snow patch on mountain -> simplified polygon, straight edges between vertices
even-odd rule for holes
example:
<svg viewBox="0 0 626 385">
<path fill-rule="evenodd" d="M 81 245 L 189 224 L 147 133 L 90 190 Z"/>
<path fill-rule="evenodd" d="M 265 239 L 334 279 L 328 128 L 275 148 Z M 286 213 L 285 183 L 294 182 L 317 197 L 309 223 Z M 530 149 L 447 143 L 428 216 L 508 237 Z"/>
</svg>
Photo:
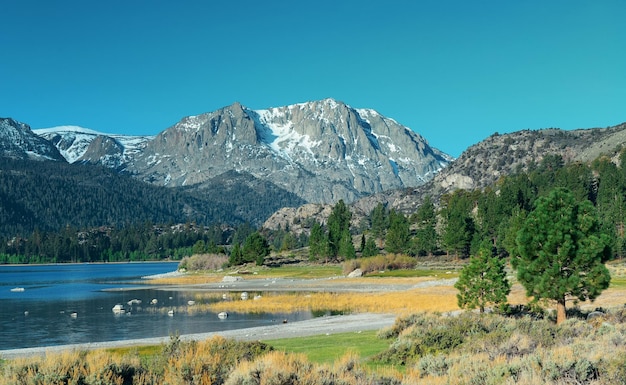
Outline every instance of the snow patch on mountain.
<svg viewBox="0 0 626 385">
<path fill-rule="evenodd" d="M 27 124 L 15 120 L 11 118 L 0 118 L 0 156 L 21 159 L 51 160 L 62 161 L 63 158 L 57 149 L 50 143 L 44 139 L 36 135 Z"/>
<path fill-rule="evenodd" d="M 102 155 L 101 163 L 110 167 L 118 167 L 132 156 L 141 150 L 147 141 L 151 140 L 154 136 L 134 136 L 118 134 L 109 134 L 78 126 L 68 125 L 48 128 L 34 129 L 34 133 L 54 144 L 66 160 L 70 163 L 82 161 L 94 140 L 99 137 L 107 137 L 112 139 L 120 145 L 123 149 L 121 156 L 118 154 L 110 154 Z"/>
<path fill-rule="evenodd" d="M 312 156 L 316 153 L 312 149 L 319 145 L 321 141 L 312 140 L 310 136 L 305 134 L 300 133 L 294 129 L 294 125 L 292 121 L 280 122 L 284 120 L 285 116 L 279 109 L 262 110 L 248 111 L 255 119 L 259 128 L 261 128 L 260 133 L 261 139 L 278 155 L 286 159 L 291 160 L 294 153 L 300 148 Z"/>
</svg>

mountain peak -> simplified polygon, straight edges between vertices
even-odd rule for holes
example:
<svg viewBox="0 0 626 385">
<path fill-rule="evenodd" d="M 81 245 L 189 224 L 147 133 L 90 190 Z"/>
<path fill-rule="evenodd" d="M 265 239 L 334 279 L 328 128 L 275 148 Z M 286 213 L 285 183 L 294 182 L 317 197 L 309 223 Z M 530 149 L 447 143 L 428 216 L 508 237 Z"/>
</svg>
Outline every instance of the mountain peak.
<svg viewBox="0 0 626 385">
<path fill-rule="evenodd" d="M 64 160 L 56 147 L 49 142 L 35 134 L 27 124 L 15 120 L 11 118 L 0 118 L 0 156 L 21 159 L 50 160 Z"/>
<path fill-rule="evenodd" d="M 137 152 L 147 141 L 152 139 L 152 136 L 132 136 L 116 134 L 107 134 L 90 129 L 77 126 L 59 126 L 55 127 L 34 130 L 34 133 L 54 144 L 61 154 L 69 163 L 82 162 L 100 164 L 114 169 L 123 168 L 124 164 L 128 161 L 130 154 Z"/>
<path fill-rule="evenodd" d="M 201 184 L 217 175 L 232 170 L 249 173 L 257 178 L 267 179 L 311 202 L 322 203 L 333 203 L 341 199 L 349 202 L 369 194 L 389 189 L 421 185 L 449 163 L 451 158 L 438 150 L 431 148 L 421 136 L 394 121 L 370 110 L 358 110 L 332 98 L 259 110 L 249 109 L 237 102 L 213 112 L 187 117 L 158 135 L 134 161 L 130 167 L 133 172 L 154 183 L 172 186 Z"/>
</svg>

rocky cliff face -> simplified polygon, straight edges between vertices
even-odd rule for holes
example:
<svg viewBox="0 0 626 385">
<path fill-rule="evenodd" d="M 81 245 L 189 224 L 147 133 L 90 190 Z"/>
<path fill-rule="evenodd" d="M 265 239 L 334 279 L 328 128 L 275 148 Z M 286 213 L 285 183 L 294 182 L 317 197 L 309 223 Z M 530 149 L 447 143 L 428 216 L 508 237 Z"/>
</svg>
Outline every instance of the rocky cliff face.
<svg viewBox="0 0 626 385">
<path fill-rule="evenodd" d="M 18 159 L 50 160 L 61 161 L 65 160 L 56 147 L 46 140 L 35 134 L 27 124 L 21 123 L 9 118 L 0 118 L 0 157 L 8 157 Z"/>
<path fill-rule="evenodd" d="M 349 203 L 366 195 L 391 189 L 422 185 L 448 164 L 452 160 L 449 156 L 433 148 L 418 134 L 390 119 L 384 117 L 372 110 L 356 109 L 332 99 L 263 110 L 251 110 L 237 103 L 214 112 L 186 118 L 158 135 L 128 163 L 127 170 L 151 183 L 170 186 L 188 186 L 198 184 L 230 170 L 249 173 L 257 178 L 266 179 L 310 202 L 319 203 L 334 203 L 341 199 Z"/>
</svg>

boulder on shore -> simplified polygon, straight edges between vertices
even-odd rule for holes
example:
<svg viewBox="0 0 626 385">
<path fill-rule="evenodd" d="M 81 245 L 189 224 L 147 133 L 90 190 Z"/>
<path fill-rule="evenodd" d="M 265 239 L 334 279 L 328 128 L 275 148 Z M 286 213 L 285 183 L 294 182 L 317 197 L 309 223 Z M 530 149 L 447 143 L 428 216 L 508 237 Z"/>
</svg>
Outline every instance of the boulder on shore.
<svg viewBox="0 0 626 385">
<path fill-rule="evenodd" d="M 363 273 L 361 269 L 358 268 L 348 274 L 348 278 L 362 277 Z"/>
<path fill-rule="evenodd" d="M 224 276 L 222 280 L 222 282 L 235 282 L 243 280 L 241 277 L 231 276 Z"/>
</svg>

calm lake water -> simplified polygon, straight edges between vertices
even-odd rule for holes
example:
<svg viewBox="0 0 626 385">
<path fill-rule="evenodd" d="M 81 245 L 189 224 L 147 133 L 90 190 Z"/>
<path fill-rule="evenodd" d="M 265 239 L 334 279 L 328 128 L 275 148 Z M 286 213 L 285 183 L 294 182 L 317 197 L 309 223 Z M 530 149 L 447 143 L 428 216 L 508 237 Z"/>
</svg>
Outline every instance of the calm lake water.
<svg viewBox="0 0 626 385">
<path fill-rule="evenodd" d="M 0 350 L 44 346 L 170 336 L 176 334 L 202 333 L 267 325 L 282 319 L 293 321 L 313 318 L 309 311 L 290 314 L 246 314 L 230 313 L 227 319 L 219 319 L 215 313 L 177 312 L 172 316 L 167 315 L 168 310 L 186 306 L 189 300 L 195 300 L 196 292 L 174 291 L 143 288 L 135 282 L 146 276 L 176 271 L 177 263 L 129 263 L 125 264 L 76 264 L 60 265 L 0 266 Z M 112 307 L 121 303 L 129 311 L 125 314 L 113 314 Z M 128 305 L 130 300 L 141 299 L 141 304 Z M 134 290 L 110 290 L 119 288 L 138 288 Z M 149 304 L 155 298 L 156 304 Z"/>
</svg>

